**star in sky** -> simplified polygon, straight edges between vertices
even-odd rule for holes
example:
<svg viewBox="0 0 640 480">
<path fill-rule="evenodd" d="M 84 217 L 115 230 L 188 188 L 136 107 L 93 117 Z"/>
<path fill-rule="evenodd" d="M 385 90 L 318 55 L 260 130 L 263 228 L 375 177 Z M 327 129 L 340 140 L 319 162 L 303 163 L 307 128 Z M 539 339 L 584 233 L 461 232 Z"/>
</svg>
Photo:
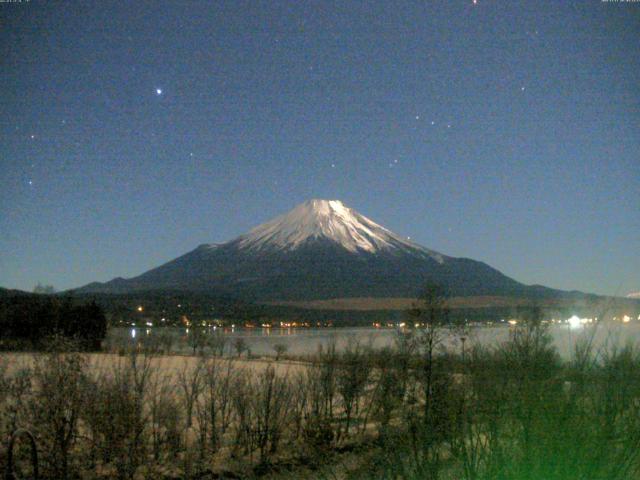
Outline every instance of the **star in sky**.
<svg viewBox="0 0 640 480">
<path fill-rule="evenodd" d="M 14 229 L 15 235 L 0 235 L 0 250 L 11 252 L 0 270 L 0 286 L 27 288 L 56 271 L 58 286 L 68 288 L 121 275 L 134 275 L 195 243 L 226 240 L 311 196 L 338 198 L 400 231 L 414 229 L 413 238 L 435 249 L 489 261 L 521 281 L 614 294 L 622 277 L 637 282 L 637 266 L 624 257 L 639 210 L 628 200 L 639 187 L 635 172 L 638 137 L 628 130 L 639 121 L 633 93 L 639 74 L 634 18 L 591 3 L 576 11 L 571 2 L 527 2 L 526 16 L 518 2 L 426 2 L 372 2 L 366 7 L 336 11 L 321 2 L 264 2 L 248 13 L 241 3 L 229 0 L 188 9 L 175 1 L 152 11 L 141 1 L 118 7 L 100 1 L 83 20 L 82 39 L 73 49 L 50 49 L 48 58 L 34 56 L 33 46 L 53 35 L 63 45 L 79 38 L 74 15 L 60 16 L 53 6 L 26 10 L 0 31 L 9 54 L 3 61 L 15 75 L 3 85 L 0 154 L 3 211 L 17 214 L 0 215 L 0 231 Z M 102 255 L 114 260 L 97 265 L 77 242 L 93 243 L 95 235 L 104 235 Z M 63 222 L 68 235 L 43 245 L 34 239 L 55 235 L 56 222 Z M 577 248 L 571 240 L 575 228 L 596 232 Z M 135 233 L 144 255 L 133 253 L 122 238 Z M 554 235 L 554 249 L 541 251 L 540 237 Z M 604 271 L 597 263 L 621 266 L 593 279 L 589 271 Z M 150 222 L 135 222 L 138 212 L 159 212 Z M 186 226 L 164 236 L 166 222 L 177 221 Z M 549 281 L 537 257 L 549 254 Z M 598 259 L 590 253 L 604 242 L 611 246 Z M 457 235 L 447 234 L 446 221 L 458 220 Z M 94 74 L 86 76 L 86 65 L 99 57 Z M 583 256 L 585 265 L 568 266 L 569 260 Z M 582 192 L 566 202 L 566 188 Z M 537 187 L 541 177 L 549 182 L 542 194 Z M 619 228 L 616 243 L 610 237 L 612 224 Z M 222 14 L 229 28 L 218 28 L 217 20 Z M 538 256 L 520 256 L 518 250 L 539 252 Z M 123 226 L 121 211 L 132 210 Z M 75 253 L 68 259 L 52 249 Z M 625 194 L 605 197 L 610 188 Z M 510 235 L 497 235 L 509 223 Z M 82 213 L 99 209 L 101 216 Z M 536 225 L 536 236 L 526 225 Z"/>
</svg>

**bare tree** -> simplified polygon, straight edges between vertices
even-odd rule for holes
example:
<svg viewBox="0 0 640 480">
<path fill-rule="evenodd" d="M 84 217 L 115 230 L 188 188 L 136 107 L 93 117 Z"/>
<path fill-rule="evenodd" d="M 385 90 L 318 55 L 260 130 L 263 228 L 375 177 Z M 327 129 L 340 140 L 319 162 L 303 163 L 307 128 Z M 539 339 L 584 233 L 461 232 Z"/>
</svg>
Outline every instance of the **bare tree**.
<svg viewBox="0 0 640 480">
<path fill-rule="evenodd" d="M 253 430 L 261 462 L 265 462 L 270 454 L 275 453 L 281 440 L 288 419 L 289 407 L 291 399 L 290 388 L 287 377 L 279 377 L 271 364 L 259 375 L 252 398 L 252 407 L 255 424 Z"/>
<path fill-rule="evenodd" d="M 214 355 L 221 357 L 224 356 L 224 351 L 227 344 L 227 338 L 221 330 L 216 329 L 213 334 L 208 336 L 208 343 Z"/>
<path fill-rule="evenodd" d="M 185 360 L 181 369 L 178 373 L 178 384 L 181 391 L 184 404 L 185 414 L 185 424 L 187 429 L 192 427 L 193 416 L 195 403 L 203 388 L 203 377 L 206 371 L 206 366 L 203 358 L 198 358 L 194 367 L 189 361 Z"/>
<path fill-rule="evenodd" d="M 340 429 L 339 438 L 343 435 L 348 436 L 350 428 L 354 415 L 357 415 L 361 396 L 362 396 L 369 378 L 369 373 L 372 366 L 368 364 L 366 353 L 358 343 L 348 344 L 346 351 L 340 357 L 337 370 L 336 380 L 337 390 L 341 398 L 345 416 L 344 429 Z"/>
<path fill-rule="evenodd" d="M 133 349 L 126 358 L 120 358 L 110 371 L 98 371 L 96 375 L 88 381 L 85 406 L 83 414 L 83 422 L 88 430 L 93 443 L 101 454 L 103 464 L 114 464 L 119 480 L 133 479 L 140 465 L 145 461 L 147 448 L 147 437 L 151 416 L 148 408 L 150 387 L 153 378 L 157 373 L 157 368 L 152 367 L 150 355 L 140 356 Z"/>
<path fill-rule="evenodd" d="M 240 357 L 244 351 L 246 351 L 248 348 L 246 340 L 242 337 L 237 337 L 234 341 L 234 347 L 236 351 L 238 357 Z"/>
<path fill-rule="evenodd" d="M 208 343 L 207 333 L 204 327 L 195 326 L 188 331 L 188 342 L 192 350 L 194 356 L 198 353 L 202 354 L 204 350 Z"/>
<path fill-rule="evenodd" d="M 273 345 L 273 350 L 275 351 L 276 355 L 276 361 L 279 361 L 282 355 L 284 355 L 288 350 L 288 346 L 282 343 L 278 343 Z"/>
<path fill-rule="evenodd" d="M 54 478 L 66 479 L 69 475 L 69 461 L 70 453 L 78 434 L 78 424 L 83 405 L 83 388 L 85 381 L 87 356 L 77 353 L 73 353 L 74 345 L 60 337 L 56 337 L 51 342 L 47 353 L 35 357 L 33 376 L 35 384 L 34 393 L 30 405 L 31 416 L 44 450 L 45 467 Z"/>
<path fill-rule="evenodd" d="M 439 445 L 442 435 L 445 405 L 441 404 L 445 397 L 447 381 L 446 375 L 436 366 L 436 352 L 443 339 L 444 333 L 443 328 L 449 326 L 449 310 L 444 290 L 439 285 L 427 284 L 419 298 L 408 312 L 411 323 L 419 326 L 415 338 L 417 351 L 420 355 L 420 366 L 416 371 L 416 384 L 421 386 L 422 406 L 421 416 L 409 416 L 414 457 L 424 475 L 430 478 L 437 478 L 441 465 L 441 449 Z"/>
</svg>

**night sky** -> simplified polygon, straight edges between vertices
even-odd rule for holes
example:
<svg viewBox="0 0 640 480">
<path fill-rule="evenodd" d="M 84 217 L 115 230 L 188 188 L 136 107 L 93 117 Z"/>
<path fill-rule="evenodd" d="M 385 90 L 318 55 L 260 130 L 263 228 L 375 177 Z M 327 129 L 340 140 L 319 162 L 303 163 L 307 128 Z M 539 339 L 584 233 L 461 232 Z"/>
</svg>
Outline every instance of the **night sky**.
<svg viewBox="0 0 640 480">
<path fill-rule="evenodd" d="M 267 1 L 192 2 L 124 1 L 39 2 L 0 3 L 0 286 L 30 290 L 38 281 L 64 289 L 119 276 L 132 277 L 205 243 L 224 242 L 310 198 L 337 199 L 397 233 L 445 254 L 482 260 L 521 282 L 621 296 L 640 289 L 640 3 L 604 3 L 599 0 L 391 2 Z"/>
</svg>

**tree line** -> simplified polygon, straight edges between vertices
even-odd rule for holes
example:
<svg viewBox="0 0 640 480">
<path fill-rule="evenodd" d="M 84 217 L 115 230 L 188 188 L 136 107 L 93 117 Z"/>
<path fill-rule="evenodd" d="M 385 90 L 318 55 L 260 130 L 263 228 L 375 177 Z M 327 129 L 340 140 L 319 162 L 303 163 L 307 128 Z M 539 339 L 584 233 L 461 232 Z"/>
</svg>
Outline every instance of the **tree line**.
<svg viewBox="0 0 640 480">
<path fill-rule="evenodd" d="M 0 299 L 0 348 L 5 350 L 31 348 L 40 349 L 48 338 L 54 335 L 76 339 L 82 348 L 92 350 L 98 350 L 107 332 L 107 321 L 102 308 L 93 301 L 80 303 L 67 296 L 63 297 L 44 295 L 16 295 Z"/>
</svg>

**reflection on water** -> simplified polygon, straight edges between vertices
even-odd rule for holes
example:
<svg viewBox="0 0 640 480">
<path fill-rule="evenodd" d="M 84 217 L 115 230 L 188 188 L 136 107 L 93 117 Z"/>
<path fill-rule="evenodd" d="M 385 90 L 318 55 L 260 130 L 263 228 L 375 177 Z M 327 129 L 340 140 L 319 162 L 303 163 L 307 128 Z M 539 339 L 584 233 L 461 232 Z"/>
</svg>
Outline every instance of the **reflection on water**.
<svg viewBox="0 0 640 480">
<path fill-rule="evenodd" d="M 353 328 L 262 328 L 242 329 L 237 327 L 232 329 L 207 329 L 207 335 L 224 335 L 227 339 L 227 351 L 232 352 L 234 339 L 243 338 L 253 355 L 274 355 L 274 345 L 279 344 L 285 345 L 289 354 L 296 355 L 312 354 L 334 342 L 338 350 L 342 350 L 350 343 L 355 342 L 374 348 L 380 348 L 393 345 L 397 336 L 397 331 L 393 329 L 382 329 L 367 327 Z M 549 331 L 560 354 L 565 358 L 570 358 L 577 342 L 593 337 L 593 344 L 596 350 L 640 342 L 640 322 L 635 321 L 628 323 L 615 322 L 576 326 L 569 324 L 551 326 Z M 149 336 L 169 335 L 173 337 L 173 350 L 180 353 L 187 353 L 191 351 L 188 340 L 190 334 L 187 329 L 170 327 L 154 328 L 137 328 L 114 328 L 109 331 L 107 341 L 116 344 L 124 342 L 138 342 Z M 514 327 L 506 326 L 495 326 L 473 327 L 465 333 L 465 348 L 471 348 L 475 343 L 487 346 L 496 345 L 508 339 L 509 331 Z M 443 330 L 443 348 L 459 349 L 461 345 L 460 336 Z"/>
</svg>

